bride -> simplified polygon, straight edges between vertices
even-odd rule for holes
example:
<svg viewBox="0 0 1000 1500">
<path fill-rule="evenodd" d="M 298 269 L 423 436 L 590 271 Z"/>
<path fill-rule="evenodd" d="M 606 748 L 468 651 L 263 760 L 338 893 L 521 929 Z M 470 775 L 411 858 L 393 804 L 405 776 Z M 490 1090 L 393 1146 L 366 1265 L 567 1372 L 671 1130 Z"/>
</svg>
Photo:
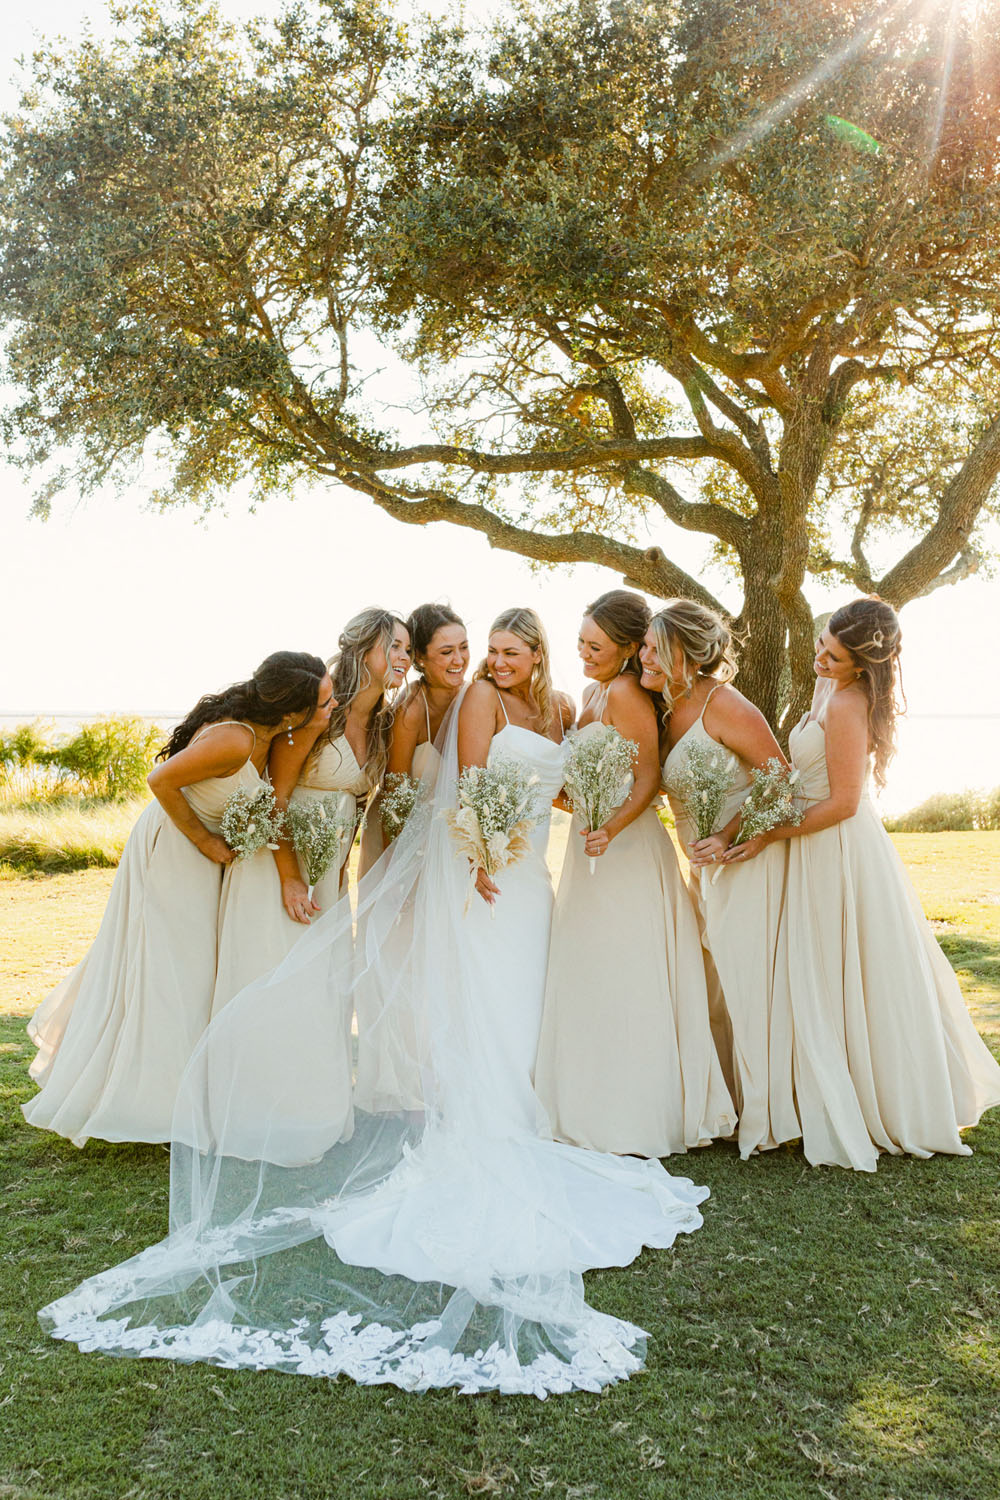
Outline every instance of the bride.
<svg viewBox="0 0 1000 1500">
<path fill-rule="evenodd" d="M 658 1162 L 615 1157 L 554 1142 L 529 1081 L 541 1014 L 552 895 L 545 860 L 550 804 L 562 782 L 564 703 L 552 692 L 544 632 L 532 610 L 513 610 L 494 622 L 487 661 L 442 729 L 442 762 L 435 783 L 390 850 L 358 886 L 358 930 L 365 935 L 351 970 L 337 957 L 350 921 L 342 902 L 314 922 L 278 970 L 247 988 L 212 1023 L 185 1076 L 174 1123 L 170 1233 L 165 1240 L 51 1303 L 40 1315 L 53 1334 L 92 1350 L 331 1376 L 346 1373 L 359 1382 L 536 1394 L 601 1387 L 641 1367 L 643 1330 L 587 1306 L 580 1273 L 591 1267 L 628 1265 L 644 1246 L 664 1247 L 700 1226 L 705 1189 L 669 1175 Z M 536 777 L 539 819 L 529 852 L 492 882 L 479 871 L 472 900 L 467 862 L 456 853 L 444 814 L 455 802 L 460 759 L 471 765 L 511 757 Z M 425 1110 L 375 1113 L 329 1106 L 326 1080 L 349 1044 L 340 1016 L 360 977 L 377 987 L 393 1038 L 414 1036 Z M 377 1024 L 358 1038 L 359 1048 L 378 1046 Z M 412 933 L 403 962 L 393 935 Z"/>
</svg>

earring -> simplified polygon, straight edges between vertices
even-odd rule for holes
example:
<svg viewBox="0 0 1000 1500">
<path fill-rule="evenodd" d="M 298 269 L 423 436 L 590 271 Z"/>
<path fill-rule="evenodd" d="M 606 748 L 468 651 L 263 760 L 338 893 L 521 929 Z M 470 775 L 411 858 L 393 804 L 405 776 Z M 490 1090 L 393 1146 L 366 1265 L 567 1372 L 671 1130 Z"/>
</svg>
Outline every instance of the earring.
<svg viewBox="0 0 1000 1500">
<path fill-rule="evenodd" d="M 293 739 L 292 726 L 290 724 L 286 726 L 287 734 L 287 739 L 289 746 L 293 746 L 294 742 Z"/>
</svg>

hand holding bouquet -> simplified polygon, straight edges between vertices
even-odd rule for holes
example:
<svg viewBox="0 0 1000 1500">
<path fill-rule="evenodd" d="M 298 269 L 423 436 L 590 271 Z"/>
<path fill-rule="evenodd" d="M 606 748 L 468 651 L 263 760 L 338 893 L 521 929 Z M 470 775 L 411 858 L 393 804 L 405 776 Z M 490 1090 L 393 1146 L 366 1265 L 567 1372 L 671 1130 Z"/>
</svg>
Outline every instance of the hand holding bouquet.
<svg viewBox="0 0 1000 1500">
<path fill-rule="evenodd" d="M 565 765 L 564 788 L 575 812 L 588 832 L 599 829 L 629 796 L 633 778 L 634 758 L 639 750 L 636 742 L 626 740 L 612 725 L 601 725 L 599 729 L 584 736 L 578 731 L 571 731 L 565 736 L 571 748 Z M 596 860 L 592 856 L 589 861 L 590 871 L 594 871 Z"/>
<path fill-rule="evenodd" d="M 333 865 L 339 862 L 344 843 L 353 830 L 353 820 L 343 812 L 340 798 L 333 793 L 320 799 L 292 800 L 288 808 L 287 819 L 294 847 L 303 865 L 308 885 L 308 900 L 312 900 L 314 888 Z"/>
<path fill-rule="evenodd" d="M 471 766 L 461 773 L 458 783 L 458 807 L 447 812 L 446 816 L 458 849 L 469 857 L 473 888 L 480 868 L 490 877 L 522 857 L 529 847 L 529 835 L 539 819 L 534 788 L 538 780 L 516 761 L 498 757 L 487 767 Z"/>
<path fill-rule="evenodd" d="M 280 840 L 284 835 L 284 817 L 276 802 L 273 790 L 269 784 L 263 784 L 255 793 L 241 787 L 231 795 L 226 803 L 220 822 L 220 831 L 226 842 L 240 860 L 251 857 L 263 848 L 276 849 Z"/>
<path fill-rule="evenodd" d="M 739 826 L 731 847 L 735 848 L 776 827 L 787 825 L 796 826 L 802 822 L 803 814 L 796 804 L 796 790 L 799 780 L 799 772 L 788 767 L 775 757 L 771 757 L 764 766 L 751 769 L 751 787 L 742 805 Z M 713 884 L 723 865 L 712 873 Z"/>
</svg>

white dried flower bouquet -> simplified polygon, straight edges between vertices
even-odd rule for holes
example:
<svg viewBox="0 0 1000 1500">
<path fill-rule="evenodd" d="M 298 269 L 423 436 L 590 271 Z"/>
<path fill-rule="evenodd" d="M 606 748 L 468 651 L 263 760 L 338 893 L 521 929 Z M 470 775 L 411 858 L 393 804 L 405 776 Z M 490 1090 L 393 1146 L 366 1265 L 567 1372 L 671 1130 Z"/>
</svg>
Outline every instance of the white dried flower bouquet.
<svg viewBox="0 0 1000 1500">
<path fill-rule="evenodd" d="M 384 832 L 390 842 L 397 838 L 408 820 L 421 796 L 421 783 L 411 775 L 401 772 L 394 772 L 386 776 L 379 809 Z"/>
<path fill-rule="evenodd" d="M 601 725 L 598 729 L 584 735 L 579 731 L 569 731 L 566 737 L 570 750 L 565 764 L 564 787 L 575 813 L 588 832 L 600 828 L 630 795 L 638 746 L 636 742 L 626 740 L 612 725 Z M 592 874 L 597 861 L 592 857 L 589 862 Z"/>
<path fill-rule="evenodd" d="M 504 868 L 520 859 L 528 851 L 530 833 L 540 819 L 535 790 L 538 780 L 518 762 L 498 756 L 488 767 L 469 766 L 458 779 L 458 806 L 445 813 L 458 849 L 469 858 L 473 885 L 481 867 L 491 878 Z"/>
<path fill-rule="evenodd" d="M 287 819 L 294 847 L 302 863 L 308 885 L 308 894 L 310 901 L 315 887 L 330 869 L 339 863 L 344 844 L 353 831 L 354 819 L 345 813 L 341 800 L 337 795 L 331 794 L 318 799 L 291 800 L 288 808 Z"/>
<path fill-rule="evenodd" d="M 695 827 L 697 841 L 715 834 L 731 786 L 736 763 L 732 754 L 720 746 L 708 746 L 693 740 L 687 748 L 686 754 L 678 771 L 670 775 L 669 788 L 683 803 Z"/>
<path fill-rule="evenodd" d="M 268 783 L 253 792 L 240 787 L 227 800 L 220 822 L 220 830 L 223 838 L 240 860 L 250 858 L 263 848 L 275 849 L 285 833 L 284 815 L 277 805 L 273 790 Z"/>
</svg>

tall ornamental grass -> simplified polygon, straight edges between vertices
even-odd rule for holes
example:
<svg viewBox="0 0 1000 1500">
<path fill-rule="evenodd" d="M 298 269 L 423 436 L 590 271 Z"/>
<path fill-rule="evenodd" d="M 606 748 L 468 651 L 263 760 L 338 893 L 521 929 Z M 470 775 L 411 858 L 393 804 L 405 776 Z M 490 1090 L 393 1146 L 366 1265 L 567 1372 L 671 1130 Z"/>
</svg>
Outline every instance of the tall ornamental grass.
<svg viewBox="0 0 1000 1500">
<path fill-rule="evenodd" d="M 68 799 L 18 808 L 0 808 L 0 864 L 22 871 L 60 872 L 90 867 L 114 867 L 118 865 L 127 837 L 149 797 L 134 797 L 127 800 L 95 802 L 79 799 Z"/>
</svg>

